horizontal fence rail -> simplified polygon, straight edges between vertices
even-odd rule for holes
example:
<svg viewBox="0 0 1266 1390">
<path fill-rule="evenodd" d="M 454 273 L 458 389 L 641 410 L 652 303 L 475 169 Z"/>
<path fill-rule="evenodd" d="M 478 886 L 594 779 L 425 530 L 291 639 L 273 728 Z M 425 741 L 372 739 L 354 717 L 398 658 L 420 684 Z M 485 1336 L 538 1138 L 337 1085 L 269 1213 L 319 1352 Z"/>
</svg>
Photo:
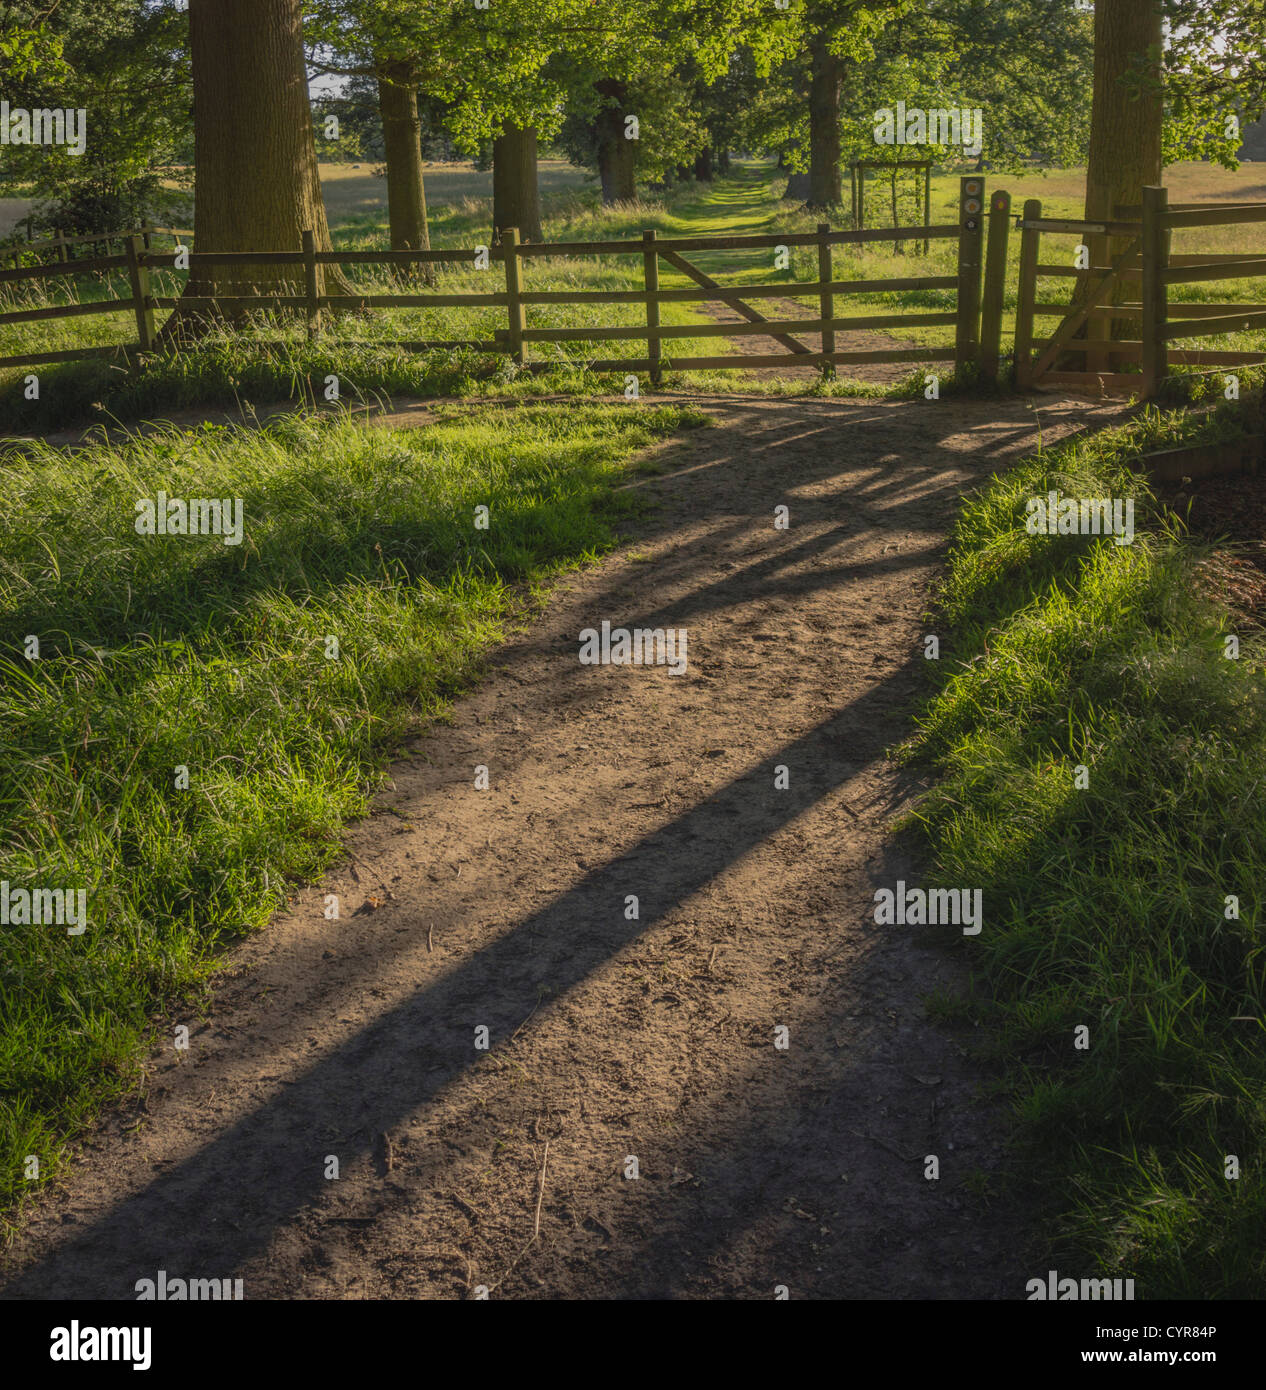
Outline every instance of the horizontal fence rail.
<svg viewBox="0 0 1266 1390">
<path fill-rule="evenodd" d="M 86 246 L 123 240 L 123 256 L 62 257 L 48 264 L 0 269 L 0 326 L 127 312 L 135 317 L 137 340 L 117 345 L 0 357 L 0 369 L 155 350 L 160 342 L 154 315 L 164 311 L 289 313 L 307 321 L 307 338 L 319 336 L 323 315 L 331 312 L 460 307 L 494 308 L 506 317 L 490 338 L 376 342 L 372 345 L 418 352 L 465 347 L 506 354 L 523 370 L 555 370 L 560 360 L 532 361 L 525 351 L 529 344 L 646 340 L 647 356 L 583 361 L 591 371 L 649 371 L 657 383 L 665 370 L 810 365 L 830 374 L 839 364 L 974 360 L 980 349 L 981 218 L 966 214 L 954 225 L 836 231 L 821 223 L 815 232 L 660 238 L 650 230 L 641 239 L 522 244 L 512 227 L 488 247 L 421 250 L 317 250 L 312 232 L 303 232 L 301 249 L 280 251 L 197 251 L 185 245 L 186 230 L 162 228 L 54 241 L 62 253 L 73 239 Z M 485 293 L 403 290 L 399 293 L 320 293 L 319 268 L 376 265 L 410 268 L 445 263 L 499 265 L 504 284 Z M 833 247 L 891 240 L 958 239 L 958 274 L 838 280 L 831 265 Z M 819 279 L 723 287 L 684 258 L 686 252 L 816 247 Z M 534 291 L 524 287 L 524 267 L 547 257 L 642 256 L 643 288 L 619 290 Z M 129 294 L 117 298 L 4 309 L 5 296 L 15 291 L 69 287 L 77 275 L 118 276 L 127 271 Z M 596 306 L 602 304 L 642 304 L 645 323 L 611 326 L 589 323 L 568 327 L 535 327 L 526 322 L 529 307 L 552 305 Z M 955 291 L 952 310 L 840 315 L 834 300 L 852 295 L 926 290 Z M 955 327 L 955 345 L 836 350 L 836 333 L 902 328 Z M 172 251 L 155 250 L 151 239 L 164 233 L 177 239 L 181 271 L 218 271 L 236 293 L 204 295 L 154 293 L 152 274 L 177 269 Z M 662 348 L 675 340 L 768 337 L 789 349 L 784 353 L 669 358 Z M 742 316 L 743 321 L 661 325 L 661 304 L 719 303 Z M 813 309 L 807 317 L 766 317 L 747 300 L 811 301 Z M 283 271 L 277 294 L 255 289 L 251 272 L 265 267 Z M 696 281 L 694 287 L 659 287 L 659 262 Z M 961 206 L 979 211 L 983 180 L 963 179 Z M 799 341 L 807 333 L 821 338 L 820 350 Z"/>
</svg>

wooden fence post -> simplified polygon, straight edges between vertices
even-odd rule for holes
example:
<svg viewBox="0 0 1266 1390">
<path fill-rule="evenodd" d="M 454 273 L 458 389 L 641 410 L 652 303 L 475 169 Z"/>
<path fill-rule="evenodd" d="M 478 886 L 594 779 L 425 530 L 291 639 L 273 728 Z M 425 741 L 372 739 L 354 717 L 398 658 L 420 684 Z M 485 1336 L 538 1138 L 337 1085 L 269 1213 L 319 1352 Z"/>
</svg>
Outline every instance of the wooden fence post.
<svg viewBox="0 0 1266 1390">
<path fill-rule="evenodd" d="M 523 335 L 525 328 L 525 312 L 521 297 L 522 292 L 521 268 L 519 251 L 520 236 L 518 227 L 509 227 L 501 231 L 501 246 L 505 262 L 505 278 L 508 301 L 508 344 L 510 357 L 519 367 L 525 364 L 525 353 Z"/>
<path fill-rule="evenodd" d="M 1167 313 L 1167 286 L 1162 274 L 1168 266 L 1169 235 L 1162 222 L 1167 210 L 1167 190 L 1163 187 L 1145 186 L 1142 191 L 1142 350 L 1143 399 L 1153 399 L 1167 373 L 1167 346 L 1165 337 Z"/>
<path fill-rule="evenodd" d="M 141 225 L 141 229 L 144 247 L 147 252 L 151 249 L 152 244 L 151 239 L 151 228 L 147 218 L 142 220 Z"/>
<path fill-rule="evenodd" d="M 648 356 L 650 360 L 650 377 L 652 385 L 657 388 L 662 384 L 661 351 L 661 339 L 656 331 L 660 325 L 660 308 L 657 296 L 659 291 L 658 254 L 655 244 L 656 232 L 653 228 L 643 232 L 644 254 L 644 285 L 646 293 L 646 318 L 648 330 Z"/>
<path fill-rule="evenodd" d="M 60 262 L 65 263 L 69 261 L 69 254 L 66 236 L 64 230 L 59 228 L 55 238 L 57 258 Z"/>
<path fill-rule="evenodd" d="M 313 230 L 302 230 L 302 250 L 304 258 L 305 292 L 307 303 L 307 337 L 310 342 L 315 339 L 319 331 L 320 302 L 318 288 L 315 236 Z"/>
<path fill-rule="evenodd" d="M 822 348 L 822 375 L 825 380 L 833 379 L 836 375 L 834 363 L 831 358 L 835 351 L 835 333 L 833 328 L 828 326 L 834 315 L 834 297 L 830 287 L 833 280 L 832 248 L 828 238 L 831 224 L 824 222 L 817 225 L 818 243 L 819 313 L 823 323 L 821 336 Z"/>
<path fill-rule="evenodd" d="M 1000 189 L 992 196 L 982 307 L 981 336 L 981 365 L 984 378 L 993 383 L 997 383 L 1001 343 L 1002 320 L 1010 226 L 1010 194 Z"/>
<path fill-rule="evenodd" d="M 150 294 L 150 276 L 148 267 L 142 261 L 143 250 L 140 236 L 132 235 L 125 240 L 125 246 L 132 296 L 134 303 L 140 349 L 144 352 L 152 351 L 156 337 L 155 317 Z"/>
<path fill-rule="evenodd" d="M 977 358 L 979 350 L 979 325 L 984 209 L 984 180 L 977 174 L 960 179 L 957 305 L 955 360 L 956 369 Z"/>
<path fill-rule="evenodd" d="M 924 170 L 924 227 L 931 227 L 931 163 L 929 162 Z M 925 259 L 929 254 L 930 241 L 926 236 L 923 243 L 923 255 Z"/>
<path fill-rule="evenodd" d="M 1031 377 L 1034 312 L 1040 240 L 1041 232 L 1027 226 L 1022 229 L 1021 240 L 1014 353 L 1015 389 L 1022 391 L 1030 389 L 1032 385 Z M 1024 203 L 1023 222 L 1028 223 L 1041 219 L 1042 205 L 1040 200 L 1030 199 Z"/>
</svg>

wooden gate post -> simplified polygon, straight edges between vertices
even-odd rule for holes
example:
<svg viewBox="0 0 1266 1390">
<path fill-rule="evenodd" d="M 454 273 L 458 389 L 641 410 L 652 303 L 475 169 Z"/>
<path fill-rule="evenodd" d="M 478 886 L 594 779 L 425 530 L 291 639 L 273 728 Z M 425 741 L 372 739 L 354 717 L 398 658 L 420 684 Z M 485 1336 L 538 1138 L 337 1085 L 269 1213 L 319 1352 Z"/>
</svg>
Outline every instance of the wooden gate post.
<svg viewBox="0 0 1266 1390">
<path fill-rule="evenodd" d="M 521 297 L 522 291 L 520 255 L 520 236 L 518 227 L 510 227 L 501 230 L 501 246 L 505 263 L 505 278 L 508 303 L 508 341 L 509 355 L 519 367 L 525 364 L 525 355 L 523 335 L 525 329 L 525 312 Z"/>
<path fill-rule="evenodd" d="M 1040 239 L 1041 233 L 1029 225 L 1022 228 L 1020 257 L 1014 353 L 1015 388 L 1023 392 L 1032 388 L 1031 376 L 1034 312 Z M 1024 203 L 1023 222 L 1031 223 L 1041 219 L 1042 205 L 1040 200 L 1030 199 Z"/>
<path fill-rule="evenodd" d="M 307 336 L 309 341 L 315 339 L 319 330 L 319 304 L 315 235 L 312 230 L 303 230 L 302 235 L 302 248 L 304 259 L 305 285 L 305 293 L 307 301 Z"/>
<path fill-rule="evenodd" d="M 140 350 L 147 353 L 153 350 L 156 334 L 154 310 L 151 301 L 149 268 L 141 262 L 143 253 L 141 239 L 138 235 L 131 235 L 124 241 L 138 332 Z"/>
<path fill-rule="evenodd" d="M 1142 189 L 1142 350 L 1143 399 L 1154 399 L 1163 378 L 1167 375 L 1167 344 L 1165 339 L 1167 312 L 1167 285 L 1162 275 L 1168 264 L 1168 234 L 1162 223 L 1167 210 L 1167 190 L 1163 187 L 1147 186 Z"/>
<path fill-rule="evenodd" d="M 984 211 L 984 180 L 980 175 L 970 175 L 960 180 L 957 306 L 955 361 L 956 369 L 977 358 L 979 351 L 979 324 Z"/>
<path fill-rule="evenodd" d="M 650 362 L 650 379 L 653 387 L 658 388 L 662 383 L 661 350 L 661 339 L 656 331 L 660 325 L 660 308 L 657 296 L 659 291 L 658 254 L 656 247 L 656 230 L 648 229 L 643 232 L 644 254 L 644 284 L 646 295 L 646 317 L 648 332 L 648 355 Z"/>
<path fill-rule="evenodd" d="M 828 238 L 830 231 L 830 223 L 819 223 L 817 227 L 818 240 L 819 314 L 823 322 L 821 335 L 822 349 L 822 373 L 824 380 L 834 379 L 836 372 L 831 357 L 835 351 L 835 333 L 833 328 L 828 326 L 834 315 L 834 297 L 830 287 L 833 280 L 832 250 Z"/>
<path fill-rule="evenodd" d="M 992 195 L 982 309 L 981 338 L 981 363 L 983 377 L 993 383 L 997 383 L 1001 343 L 1002 319 L 1010 225 L 1010 194 L 1001 189 Z"/>
</svg>

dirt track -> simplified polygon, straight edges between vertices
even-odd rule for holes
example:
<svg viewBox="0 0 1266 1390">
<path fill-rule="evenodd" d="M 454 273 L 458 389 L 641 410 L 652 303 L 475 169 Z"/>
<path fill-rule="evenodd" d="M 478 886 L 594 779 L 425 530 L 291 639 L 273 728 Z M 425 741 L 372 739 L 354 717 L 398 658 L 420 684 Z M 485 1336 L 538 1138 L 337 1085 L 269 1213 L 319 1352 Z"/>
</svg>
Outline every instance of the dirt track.
<svg viewBox="0 0 1266 1390">
<path fill-rule="evenodd" d="M 883 754 L 903 734 L 921 663 L 921 616 L 960 493 L 1036 440 L 1026 401 L 893 403 L 730 399 L 704 402 L 721 424 L 662 447 L 665 475 L 633 481 L 659 504 L 628 547 L 558 587 L 542 619 L 493 656 L 486 682 L 399 766 L 377 813 L 350 831 L 347 866 L 239 951 L 210 1021 L 193 1026 L 191 1054 L 155 1053 L 144 1104 L 109 1117 L 63 1190 L 47 1195 L 9 1261 L 4 1296 L 130 1298 L 141 1277 L 243 1277 L 246 1298 L 469 1297 L 482 1285 L 496 1298 L 769 1298 L 784 1284 L 792 1297 L 1022 1297 L 1029 1236 L 1016 1212 L 973 1196 L 974 1174 L 1003 1168 L 1003 1118 L 974 1099 L 983 1077 L 964 1056 L 962 1036 L 927 1022 L 920 996 L 959 981 L 965 956 L 873 922 L 873 890 L 919 873 L 885 829 L 918 790 Z M 689 629 L 689 670 L 579 665 L 577 633 L 601 623 Z M 1040 405 L 1046 441 L 1120 410 L 1052 399 Z M 326 892 L 341 895 L 342 920 L 324 920 Z M 924 1179 L 924 1155 L 940 1155 L 940 1181 Z M 791 530 L 773 529 L 777 504 L 790 506 Z M 474 790 L 476 764 L 490 768 L 491 790 Z M 640 898 L 640 920 L 625 919 L 626 894 Z M 325 1179 L 326 1155 L 339 1156 L 340 1179 Z M 489 1028 L 491 1050 L 475 1050 L 476 1027 Z M 789 1050 L 774 1047 L 777 1026 L 790 1028 Z"/>
</svg>

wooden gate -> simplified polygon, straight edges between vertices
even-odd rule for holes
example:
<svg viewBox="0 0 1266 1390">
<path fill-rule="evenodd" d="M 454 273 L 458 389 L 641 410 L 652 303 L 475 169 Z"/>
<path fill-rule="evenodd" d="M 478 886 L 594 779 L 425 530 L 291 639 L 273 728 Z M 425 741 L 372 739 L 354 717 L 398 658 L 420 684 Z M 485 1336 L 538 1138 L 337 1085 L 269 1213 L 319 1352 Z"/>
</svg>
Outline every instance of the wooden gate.
<svg viewBox="0 0 1266 1390">
<path fill-rule="evenodd" d="M 1171 232 L 1188 228 L 1266 222 L 1266 204 L 1169 204 L 1164 187 L 1147 187 L 1142 205 L 1114 209 L 1125 220 L 1097 223 L 1042 218 L 1039 200 L 1027 200 L 1020 224 L 1022 236 L 1015 344 L 1016 385 L 1021 390 L 1060 385 L 1126 389 L 1145 399 L 1154 397 L 1172 366 L 1222 367 L 1266 363 L 1266 353 L 1234 349 L 1174 349 L 1171 342 L 1266 327 L 1266 303 L 1169 303 L 1169 285 L 1266 275 L 1266 256 L 1237 253 L 1170 254 Z M 1050 233 L 1088 238 L 1093 253 L 1111 238 L 1131 238 L 1111 265 L 1085 270 L 1040 262 L 1040 237 Z M 1037 280 L 1041 276 L 1085 278 L 1084 297 L 1073 305 L 1038 301 Z M 1048 339 L 1034 340 L 1034 317 L 1057 314 L 1061 321 Z M 1081 370 L 1056 369 L 1057 360 L 1066 353 L 1083 354 L 1087 365 Z M 1124 282 L 1139 284 L 1139 297 L 1118 298 L 1117 289 Z M 1123 325 L 1134 325 L 1138 337 L 1113 338 Z M 1120 371 L 1117 367 L 1136 363 L 1139 371 Z M 1114 367 L 1105 368 L 1110 353 Z"/>
</svg>

